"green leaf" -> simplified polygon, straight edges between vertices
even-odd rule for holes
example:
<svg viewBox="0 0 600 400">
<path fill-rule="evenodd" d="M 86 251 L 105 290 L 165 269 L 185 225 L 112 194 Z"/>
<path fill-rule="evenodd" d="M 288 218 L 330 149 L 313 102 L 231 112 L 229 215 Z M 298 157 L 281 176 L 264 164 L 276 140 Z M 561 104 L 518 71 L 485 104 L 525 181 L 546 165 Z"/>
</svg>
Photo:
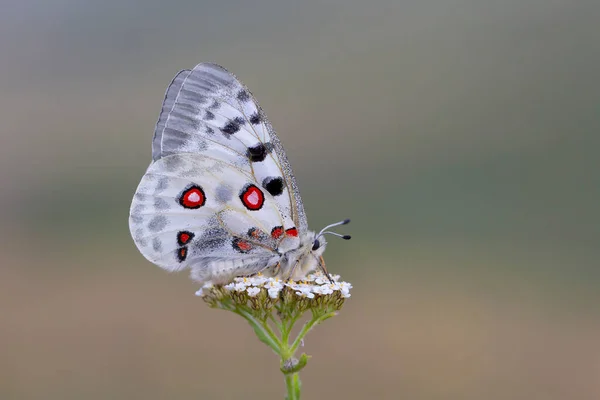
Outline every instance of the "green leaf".
<svg viewBox="0 0 600 400">
<path fill-rule="evenodd" d="M 275 353 L 279 355 L 279 348 L 275 347 L 271 337 L 262 329 L 263 328 L 252 323 L 250 323 L 250 324 L 254 330 L 255 333 L 261 342 L 265 343 L 267 345 L 272 348 Z"/>
</svg>

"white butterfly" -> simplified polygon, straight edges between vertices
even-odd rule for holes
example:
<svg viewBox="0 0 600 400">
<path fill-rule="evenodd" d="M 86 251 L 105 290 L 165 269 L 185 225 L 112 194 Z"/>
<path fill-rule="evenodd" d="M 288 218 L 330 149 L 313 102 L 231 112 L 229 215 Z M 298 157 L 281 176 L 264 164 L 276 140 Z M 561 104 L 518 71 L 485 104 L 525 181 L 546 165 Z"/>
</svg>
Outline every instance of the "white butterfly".
<svg viewBox="0 0 600 400">
<path fill-rule="evenodd" d="M 224 283 L 234 278 L 259 273 L 297 280 L 319 267 L 327 274 L 322 255 L 326 246 L 323 234 L 332 234 L 347 239 L 351 238 L 327 231 L 330 227 L 347 224 L 349 220 L 327 226 L 317 234 L 308 230 L 306 216 L 296 182 L 279 139 L 248 89 L 232 74 L 218 65 L 203 63 L 193 69 L 179 72 L 168 87 L 152 143 L 153 160 L 138 186 L 131 205 L 129 222 L 131 234 L 140 252 L 150 261 L 164 269 L 174 271 L 190 268 L 192 278 L 201 282 Z"/>
</svg>

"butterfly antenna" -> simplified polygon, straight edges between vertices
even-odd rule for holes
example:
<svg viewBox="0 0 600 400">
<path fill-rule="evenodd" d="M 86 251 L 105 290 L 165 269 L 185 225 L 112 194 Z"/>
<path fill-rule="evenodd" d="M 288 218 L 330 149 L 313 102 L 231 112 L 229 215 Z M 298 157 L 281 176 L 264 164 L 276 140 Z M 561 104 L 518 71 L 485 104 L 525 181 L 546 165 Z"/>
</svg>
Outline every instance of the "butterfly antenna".
<svg viewBox="0 0 600 400">
<path fill-rule="evenodd" d="M 350 221 L 350 219 L 345 219 L 345 220 L 335 223 L 329 225 L 323 228 L 316 236 L 317 237 L 321 236 L 323 234 L 330 228 L 342 225 L 345 225 L 349 223 Z M 329 233 L 333 233 L 331 232 L 326 232 Z M 348 239 L 350 238 L 349 236 Z"/>
<path fill-rule="evenodd" d="M 324 233 L 323 231 L 321 235 L 328 234 L 330 234 L 335 236 L 340 237 L 345 240 L 350 240 L 351 238 L 351 236 L 349 235 L 343 235 L 333 232 L 329 231 L 325 231 Z"/>
</svg>

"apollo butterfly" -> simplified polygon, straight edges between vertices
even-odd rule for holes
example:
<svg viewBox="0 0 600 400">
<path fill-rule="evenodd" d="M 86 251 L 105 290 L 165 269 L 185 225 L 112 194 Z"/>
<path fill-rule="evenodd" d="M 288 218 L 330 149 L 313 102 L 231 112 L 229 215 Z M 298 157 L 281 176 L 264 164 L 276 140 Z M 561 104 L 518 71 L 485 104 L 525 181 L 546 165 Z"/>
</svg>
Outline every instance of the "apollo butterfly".
<svg viewBox="0 0 600 400">
<path fill-rule="evenodd" d="M 349 219 L 329 225 L 317 233 L 308 230 L 306 215 L 296 181 L 281 143 L 263 112 L 248 89 L 232 74 L 218 65 L 203 63 L 193 69 L 179 72 L 168 87 L 152 141 L 152 161 L 135 192 L 131 206 L 129 222 L 131 234 L 140 252 L 151 262 L 166 270 L 175 271 L 189 268 L 193 279 L 201 282 L 224 283 L 236 277 L 262 273 L 287 279 L 300 279 L 318 268 L 327 273 L 322 255 L 326 247 L 325 234 L 330 234 L 347 239 L 351 237 L 328 231 L 331 227 L 347 224 Z"/>
</svg>

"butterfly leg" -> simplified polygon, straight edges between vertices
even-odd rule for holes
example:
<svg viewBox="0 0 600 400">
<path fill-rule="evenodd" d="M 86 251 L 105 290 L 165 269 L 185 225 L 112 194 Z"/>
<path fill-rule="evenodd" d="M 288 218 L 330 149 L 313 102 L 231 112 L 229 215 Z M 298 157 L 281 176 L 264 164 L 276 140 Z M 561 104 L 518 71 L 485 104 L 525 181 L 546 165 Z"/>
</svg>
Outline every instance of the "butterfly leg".
<svg viewBox="0 0 600 400">
<path fill-rule="evenodd" d="M 279 273 L 281 268 L 281 264 L 282 263 L 278 262 L 277 263 L 273 268 L 273 276 L 277 276 Z"/>
<path fill-rule="evenodd" d="M 319 260 L 318 258 L 320 268 L 323 272 L 330 282 L 330 283 L 334 283 L 333 279 L 331 277 L 326 268 L 325 263 L 323 256 L 319 256 Z"/>
<path fill-rule="evenodd" d="M 293 276 L 296 269 L 300 262 L 300 259 L 298 259 L 294 264 L 294 265 L 291 270 L 286 279 L 284 279 L 284 281 L 288 281 L 292 279 Z"/>
</svg>

